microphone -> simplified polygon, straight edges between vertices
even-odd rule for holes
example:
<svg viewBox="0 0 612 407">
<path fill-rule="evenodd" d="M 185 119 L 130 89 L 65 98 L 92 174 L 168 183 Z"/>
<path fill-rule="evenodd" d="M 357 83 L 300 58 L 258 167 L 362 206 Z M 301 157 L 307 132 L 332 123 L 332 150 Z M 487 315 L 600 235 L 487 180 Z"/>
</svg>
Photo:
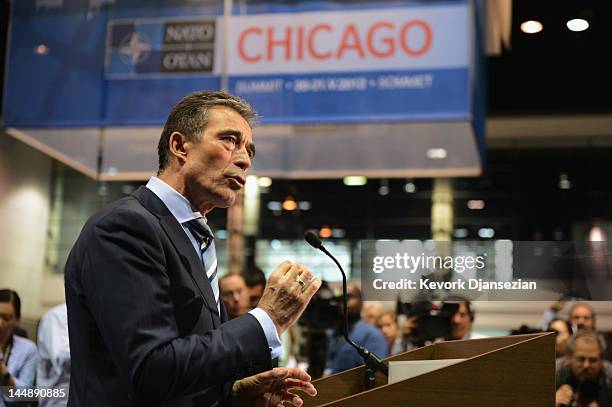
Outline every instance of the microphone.
<svg viewBox="0 0 612 407">
<path fill-rule="evenodd" d="M 316 249 L 320 249 L 323 247 L 322 244 L 321 240 L 319 238 L 314 232 L 309 230 L 304 235 L 305 240 L 314 248 Z"/>
<path fill-rule="evenodd" d="M 333 260 L 340 271 L 342 276 L 344 319 L 344 337 L 347 342 L 356 349 L 359 354 L 364 360 L 366 366 L 365 373 L 365 385 L 366 389 L 372 389 L 375 385 L 375 371 L 379 371 L 388 377 L 388 367 L 379 356 L 371 352 L 364 347 L 353 342 L 348 335 L 348 313 L 347 280 L 346 275 L 342 267 L 338 261 L 323 245 L 321 241 L 315 232 L 309 230 L 304 235 L 304 239 L 314 248 L 320 250 Z"/>
</svg>

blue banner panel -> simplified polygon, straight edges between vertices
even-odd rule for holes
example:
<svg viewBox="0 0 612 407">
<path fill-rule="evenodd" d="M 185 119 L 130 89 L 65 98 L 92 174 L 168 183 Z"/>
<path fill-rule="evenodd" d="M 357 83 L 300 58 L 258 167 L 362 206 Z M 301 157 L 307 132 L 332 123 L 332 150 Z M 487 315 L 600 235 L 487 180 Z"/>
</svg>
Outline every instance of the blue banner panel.
<svg viewBox="0 0 612 407">
<path fill-rule="evenodd" d="M 376 72 L 287 75 L 233 77 L 230 81 L 230 91 L 247 99 L 257 108 L 265 123 L 307 123 L 335 122 L 339 123 L 420 120 L 436 121 L 441 120 L 466 120 L 468 107 L 467 92 L 467 69 L 447 69 L 449 70 Z"/>
<path fill-rule="evenodd" d="M 184 1 L 92 0 L 22 0 L 13 4 L 4 103 L 4 125 L 18 127 L 131 125 L 163 123 L 171 106 L 184 95 L 195 90 L 221 88 L 221 80 L 218 73 L 212 73 L 215 63 L 216 19 L 223 11 L 223 0 L 212 0 L 199 4 Z M 212 24 L 185 25 L 191 20 Z M 185 49 L 196 49 L 194 55 L 185 56 Z"/>
<path fill-rule="evenodd" d="M 248 99 L 261 112 L 263 124 L 348 123 L 385 121 L 466 120 L 470 119 L 471 99 L 470 14 L 467 2 L 360 1 L 336 2 L 267 2 L 249 1 L 235 5 L 232 16 L 222 17 L 222 2 L 116 0 L 98 1 L 26 0 L 15 4 L 12 17 L 4 117 L 5 125 L 19 127 L 64 126 L 154 125 L 163 123 L 170 108 L 182 96 L 196 90 L 221 88 L 223 74 L 228 79 L 229 91 Z"/>
</svg>

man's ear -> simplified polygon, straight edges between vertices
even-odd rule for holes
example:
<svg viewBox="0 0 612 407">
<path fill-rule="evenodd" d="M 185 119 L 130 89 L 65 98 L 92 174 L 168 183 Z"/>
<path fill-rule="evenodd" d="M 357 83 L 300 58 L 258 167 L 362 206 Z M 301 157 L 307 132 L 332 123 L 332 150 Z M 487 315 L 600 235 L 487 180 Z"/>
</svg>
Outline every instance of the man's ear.
<svg viewBox="0 0 612 407">
<path fill-rule="evenodd" d="M 169 138 L 169 151 L 171 155 L 177 159 L 180 164 L 184 164 L 186 160 L 186 156 L 187 154 L 186 150 L 185 145 L 188 140 L 182 133 L 174 131 Z"/>
</svg>

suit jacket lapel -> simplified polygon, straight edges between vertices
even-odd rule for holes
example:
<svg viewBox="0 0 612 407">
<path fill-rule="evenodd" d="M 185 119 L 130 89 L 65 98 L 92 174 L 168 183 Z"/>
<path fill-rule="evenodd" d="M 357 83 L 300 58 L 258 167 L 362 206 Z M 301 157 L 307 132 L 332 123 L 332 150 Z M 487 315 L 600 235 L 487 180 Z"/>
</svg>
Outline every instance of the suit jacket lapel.
<svg viewBox="0 0 612 407">
<path fill-rule="evenodd" d="M 213 324 L 216 328 L 220 324 L 219 313 L 210 283 L 206 277 L 205 270 L 201 261 L 189 239 L 182 227 L 158 197 L 146 187 L 141 187 L 133 194 L 144 207 L 159 217 L 161 226 L 164 230 L 182 259 L 184 264 L 198 288 L 213 316 Z"/>
</svg>

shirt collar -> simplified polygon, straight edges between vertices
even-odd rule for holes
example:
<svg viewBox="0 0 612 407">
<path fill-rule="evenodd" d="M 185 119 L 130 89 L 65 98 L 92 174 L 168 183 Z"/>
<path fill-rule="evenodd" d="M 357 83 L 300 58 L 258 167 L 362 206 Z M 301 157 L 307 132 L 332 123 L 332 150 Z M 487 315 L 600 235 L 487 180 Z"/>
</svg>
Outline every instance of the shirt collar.
<svg viewBox="0 0 612 407">
<path fill-rule="evenodd" d="M 169 185 L 160 179 L 152 175 L 147 184 L 146 187 L 152 191 L 155 195 L 159 197 L 178 222 L 182 224 L 188 221 L 195 219 L 202 218 L 206 221 L 206 218 L 202 216 L 200 212 L 188 201 L 186 197 L 181 194 Z"/>
</svg>

